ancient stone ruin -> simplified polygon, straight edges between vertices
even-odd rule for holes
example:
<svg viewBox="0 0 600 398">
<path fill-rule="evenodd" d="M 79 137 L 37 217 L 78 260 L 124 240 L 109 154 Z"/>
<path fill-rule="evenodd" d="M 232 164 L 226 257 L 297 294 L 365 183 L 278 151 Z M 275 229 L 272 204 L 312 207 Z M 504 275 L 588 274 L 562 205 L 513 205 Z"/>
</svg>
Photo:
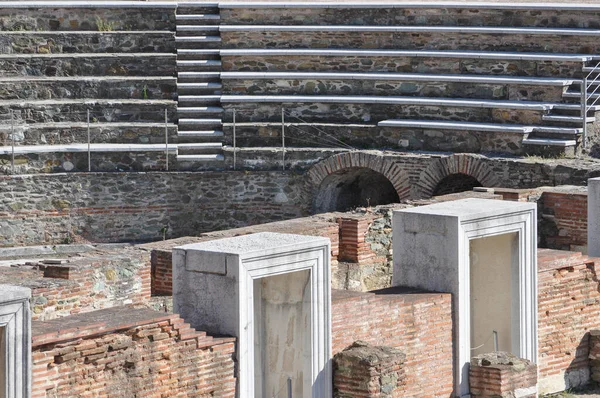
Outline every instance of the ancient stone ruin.
<svg viewBox="0 0 600 398">
<path fill-rule="evenodd" d="M 600 7 L 596 3 L 499 2 L 204 2 L 119 0 L 106 2 L 3 1 L 0 12 L 0 397 L 29 398 L 120 397 L 363 397 L 530 397 L 591 387 L 600 380 L 600 298 L 597 271 L 600 253 L 600 145 L 599 133 Z"/>
</svg>

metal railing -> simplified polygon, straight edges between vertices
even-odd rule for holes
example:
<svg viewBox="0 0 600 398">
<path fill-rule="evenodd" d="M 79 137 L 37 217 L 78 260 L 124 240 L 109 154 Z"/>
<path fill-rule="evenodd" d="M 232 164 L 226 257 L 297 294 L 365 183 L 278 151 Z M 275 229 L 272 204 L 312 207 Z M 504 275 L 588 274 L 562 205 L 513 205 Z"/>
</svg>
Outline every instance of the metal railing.
<svg viewBox="0 0 600 398">
<path fill-rule="evenodd" d="M 92 172 L 92 154 L 94 144 L 104 144 L 91 142 L 97 137 L 94 137 L 93 130 L 99 128 L 98 124 L 102 123 L 102 128 L 109 128 L 110 122 L 99 122 L 100 114 L 97 119 L 88 108 L 88 110 L 77 112 L 68 112 L 68 116 L 73 116 L 78 120 L 65 120 L 64 123 L 79 124 L 80 130 L 84 128 L 81 124 L 85 125 L 85 132 L 73 133 L 67 140 L 61 132 L 58 126 L 54 132 L 53 143 L 47 145 L 79 145 L 84 147 L 75 152 L 81 152 L 87 145 L 87 171 Z M 39 143 L 21 144 L 21 142 L 27 142 L 26 135 L 28 123 L 23 121 L 18 121 L 14 110 L 9 109 L 8 113 L 0 114 L 0 118 L 6 121 L 8 125 L 0 129 L 8 132 L 5 136 L 4 143 L 0 145 L 5 147 L 10 146 L 10 173 L 15 175 L 15 158 L 20 153 L 39 153 L 47 151 L 36 151 L 35 146 L 45 146 Z M 164 170 L 169 171 L 169 118 L 168 108 L 164 108 Z M 144 118 L 138 121 L 125 121 L 121 123 L 145 123 L 157 125 L 163 124 L 156 117 L 156 112 L 148 111 L 144 111 L 137 114 L 147 113 L 151 114 L 156 121 L 151 121 Z M 22 146 L 32 147 L 31 151 L 25 152 L 18 150 Z M 102 109 L 98 111 L 101 115 L 105 115 Z M 19 138 L 18 130 L 23 132 Z M 81 139 L 85 134 L 85 143 Z M 138 144 L 121 142 L 120 144 Z M 111 112 L 116 109 L 110 108 Z M 74 127 L 69 128 L 72 132 Z M 154 152 L 158 152 L 155 147 Z"/>
<path fill-rule="evenodd" d="M 596 100 L 594 97 L 600 88 L 600 84 L 598 81 L 600 77 L 600 62 L 598 62 L 586 76 L 584 72 L 584 75 L 581 86 L 581 100 L 580 98 L 581 106 L 582 130 L 582 136 L 583 148 L 587 148 L 587 138 L 588 134 L 587 127 L 587 117 L 589 110 L 597 104 L 600 99 L 600 94 L 597 95 Z M 590 88 L 595 85 L 596 86 L 591 93 L 589 92 Z M 585 61 L 582 66 L 585 67 Z"/>
<path fill-rule="evenodd" d="M 317 147 L 342 148 L 346 150 L 355 150 L 357 149 L 345 143 L 340 139 L 322 129 L 315 124 L 312 124 L 301 118 L 292 114 L 283 107 L 281 109 L 281 152 L 282 170 L 286 171 L 286 152 L 290 146 L 289 143 L 294 142 L 309 144 Z M 237 151 L 240 147 L 237 145 L 236 120 L 236 109 L 232 109 L 232 139 L 233 161 L 233 169 L 236 170 Z M 296 124 L 302 123 L 306 128 L 302 128 Z"/>
</svg>

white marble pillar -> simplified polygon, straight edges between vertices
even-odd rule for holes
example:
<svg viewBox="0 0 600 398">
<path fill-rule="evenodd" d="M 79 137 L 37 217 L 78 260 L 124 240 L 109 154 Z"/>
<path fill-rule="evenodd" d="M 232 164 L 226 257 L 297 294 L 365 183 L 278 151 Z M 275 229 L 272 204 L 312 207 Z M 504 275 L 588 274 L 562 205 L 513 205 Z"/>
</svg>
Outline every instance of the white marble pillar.
<svg viewBox="0 0 600 398">
<path fill-rule="evenodd" d="M 600 257 L 600 177 L 596 178 L 588 179 L 588 255 L 596 257 Z"/>
<path fill-rule="evenodd" d="M 31 292 L 30 288 L 8 285 L 0 285 L 0 331 L 2 343 L 0 347 L 0 360 L 2 364 L 0 368 L 0 378 L 4 382 L 3 391 L 0 396 L 11 398 L 29 398 L 31 394 L 31 372 L 32 368 L 31 355 L 31 321 L 30 304 Z"/>
</svg>

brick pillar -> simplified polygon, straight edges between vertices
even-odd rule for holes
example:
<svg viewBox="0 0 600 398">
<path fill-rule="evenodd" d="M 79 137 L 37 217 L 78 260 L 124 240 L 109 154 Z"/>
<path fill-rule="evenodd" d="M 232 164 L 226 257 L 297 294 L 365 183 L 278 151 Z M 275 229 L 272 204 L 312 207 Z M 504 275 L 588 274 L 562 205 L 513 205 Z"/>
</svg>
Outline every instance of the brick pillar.
<svg viewBox="0 0 600 398">
<path fill-rule="evenodd" d="M 337 219 L 340 226 L 340 236 L 339 259 L 342 261 L 355 262 L 359 262 L 376 256 L 372 250 L 369 243 L 365 242 L 365 236 L 373 220 L 373 216 L 363 216 L 361 217 L 350 217 Z"/>
<path fill-rule="evenodd" d="M 334 393 L 334 398 L 393 398 L 402 397 L 403 391 L 404 371 L 403 366 L 406 356 L 400 351 L 391 347 L 371 346 L 363 342 L 357 341 L 350 347 L 334 356 L 334 379 L 333 383 Z"/>
<path fill-rule="evenodd" d="M 519 358 L 509 353 L 503 352 L 483 354 L 472 358 L 470 368 L 470 387 L 471 397 L 520 398 L 537 398 L 537 366 L 528 360 Z"/>
</svg>

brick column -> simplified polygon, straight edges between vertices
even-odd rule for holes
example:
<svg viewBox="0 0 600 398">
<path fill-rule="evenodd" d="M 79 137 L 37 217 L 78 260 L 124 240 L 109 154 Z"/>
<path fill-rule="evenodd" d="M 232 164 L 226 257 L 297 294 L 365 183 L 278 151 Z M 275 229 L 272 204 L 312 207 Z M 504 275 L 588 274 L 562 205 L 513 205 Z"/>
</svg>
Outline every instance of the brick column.
<svg viewBox="0 0 600 398">
<path fill-rule="evenodd" d="M 334 360 L 334 398 L 394 398 L 403 396 L 403 390 L 404 372 L 403 365 L 405 361 L 405 354 L 395 348 L 376 346 L 371 346 L 364 342 L 358 341 L 347 349 L 335 355 Z"/>
<path fill-rule="evenodd" d="M 372 251 L 369 243 L 365 242 L 365 236 L 374 218 L 373 216 L 366 215 L 359 217 L 344 217 L 337 220 L 340 227 L 340 237 L 339 260 L 357 263 L 376 256 L 376 254 Z"/>
<path fill-rule="evenodd" d="M 509 353 L 503 352 L 483 354 L 472 358 L 470 368 L 470 387 L 471 397 L 520 398 L 537 398 L 537 366 L 528 360 L 519 358 Z"/>
</svg>

